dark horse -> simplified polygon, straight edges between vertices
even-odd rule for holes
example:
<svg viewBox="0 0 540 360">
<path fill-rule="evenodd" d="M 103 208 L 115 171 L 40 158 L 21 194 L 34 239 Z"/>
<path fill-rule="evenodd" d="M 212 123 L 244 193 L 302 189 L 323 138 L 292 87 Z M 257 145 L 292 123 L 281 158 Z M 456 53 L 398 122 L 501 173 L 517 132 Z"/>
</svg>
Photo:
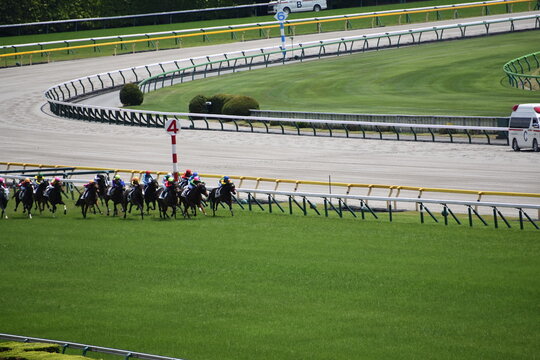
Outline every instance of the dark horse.
<svg viewBox="0 0 540 360">
<path fill-rule="evenodd" d="M 37 186 L 34 192 L 35 209 L 39 210 L 40 215 L 47 205 L 48 208 L 47 199 L 45 196 L 45 191 L 49 185 L 49 181 L 43 180 Z"/>
<path fill-rule="evenodd" d="M 120 187 L 121 186 L 117 186 L 115 187 L 109 188 L 106 192 L 105 198 L 105 202 L 107 209 L 107 216 L 109 216 L 110 212 L 108 203 L 111 201 L 113 202 L 113 206 L 114 208 L 113 212 L 113 216 L 117 216 L 118 214 L 117 206 L 119 203 L 122 207 L 122 211 L 125 212 L 125 208 L 123 202 L 123 198 L 124 188 Z"/>
<path fill-rule="evenodd" d="M 81 207 L 83 218 L 86 218 L 87 213 L 89 208 L 93 208 L 97 207 L 100 213 L 102 213 L 97 203 L 98 201 L 98 190 L 97 185 L 94 184 L 93 186 L 89 186 L 86 190 L 83 195 L 80 196 L 75 205 Z M 84 199 L 83 197 L 84 194 Z"/>
<path fill-rule="evenodd" d="M 48 202 L 51 206 L 50 209 L 53 214 L 53 217 L 56 211 L 57 205 L 63 205 L 64 207 L 64 216 L 67 212 L 67 209 L 65 204 L 62 199 L 62 194 L 63 192 L 61 183 L 57 182 L 53 184 L 55 185 L 50 185 L 48 189 L 46 191 L 44 195 Z"/>
<path fill-rule="evenodd" d="M 98 186 L 98 196 L 100 200 L 102 205 L 104 205 L 107 194 L 107 191 L 108 181 L 106 176 L 102 174 L 97 174 L 96 177 L 96 182 Z"/>
<path fill-rule="evenodd" d="M 146 186 L 144 193 L 144 200 L 146 204 L 147 212 L 149 215 L 150 205 L 152 205 L 152 210 L 156 210 L 156 203 L 158 199 L 158 192 L 159 186 L 158 182 L 154 179 Z"/>
<path fill-rule="evenodd" d="M 129 203 L 129 212 L 131 213 L 132 208 L 135 204 L 140 211 L 141 217 L 142 220 L 144 217 L 143 211 L 144 205 L 144 201 L 142 185 L 138 185 L 134 185 L 132 189 L 124 191 L 123 196 L 123 201 L 122 205 L 124 209 L 124 220 L 127 215 L 127 208 Z"/>
<path fill-rule="evenodd" d="M 236 194 L 235 185 L 231 182 L 225 184 L 220 188 L 216 188 L 212 189 L 208 197 L 208 200 L 211 206 L 213 213 L 214 217 L 219 204 L 224 203 L 228 205 L 232 216 L 234 216 L 232 205 L 232 194 Z"/>
<path fill-rule="evenodd" d="M 28 217 L 32 219 L 31 211 L 33 206 L 34 198 L 34 190 L 33 185 L 29 182 L 24 182 L 20 184 L 20 188 L 15 194 L 16 206 L 14 210 L 15 211 L 17 210 L 19 203 L 23 203 L 23 213 L 27 211 L 28 213 Z"/>
<path fill-rule="evenodd" d="M 176 212 L 178 205 L 178 191 L 176 186 L 168 190 L 163 190 L 162 188 L 158 190 L 158 206 L 159 210 L 160 218 L 169 218 L 167 211 L 170 206 L 172 210 L 171 216 L 176 218 Z M 162 195 L 163 192 L 167 192 L 162 199 Z"/>
<path fill-rule="evenodd" d="M 0 219 L 5 217 L 7 220 L 8 216 L 6 215 L 5 214 L 5 210 L 7 206 L 8 200 L 8 194 L 1 185 L 0 188 L 0 211 L 1 209 Z"/>
<path fill-rule="evenodd" d="M 183 213 L 185 217 L 190 217 L 189 211 L 187 210 L 192 209 L 193 216 L 197 215 L 196 209 L 197 207 L 206 215 L 203 205 L 203 200 L 202 195 L 207 196 L 209 195 L 204 182 L 200 182 L 192 189 L 186 192 L 182 192 L 180 200 L 184 208 Z"/>
</svg>

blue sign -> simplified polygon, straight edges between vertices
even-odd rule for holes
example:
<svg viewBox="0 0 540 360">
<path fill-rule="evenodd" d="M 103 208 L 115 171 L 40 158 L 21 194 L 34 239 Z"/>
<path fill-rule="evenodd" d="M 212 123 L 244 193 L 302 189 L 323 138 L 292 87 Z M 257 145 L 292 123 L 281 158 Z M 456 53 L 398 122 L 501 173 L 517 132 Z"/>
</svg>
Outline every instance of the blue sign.
<svg viewBox="0 0 540 360">
<path fill-rule="evenodd" d="M 275 16 L 274 16 L 276 20 L 280 21 L 281 22 L 285 21 L 287 17 L 287 13 L 283 12 L 284 11 L 281 11 L 277 12 Z"/>
</svg>

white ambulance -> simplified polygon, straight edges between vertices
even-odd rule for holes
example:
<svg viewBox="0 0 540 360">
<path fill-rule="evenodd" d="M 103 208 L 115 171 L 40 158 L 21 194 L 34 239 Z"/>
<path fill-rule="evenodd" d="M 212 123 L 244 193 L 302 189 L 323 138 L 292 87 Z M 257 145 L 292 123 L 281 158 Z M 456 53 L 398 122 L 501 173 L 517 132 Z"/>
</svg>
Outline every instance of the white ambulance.
<svg viewBox="0 0 540 360">
<path fill-rule="evenodd" d="M 536 152 L 540 151 L 540 104 L 520 104 L 513 107 L 513 111 L 510 117 L 508 133 L 509 139 L 509 143 L 514 150 L 517 151 L 524 148 L 531 148 Z"/>
<path fill-rule="evenodd" d="M 279 0 L 269 2 L 269 13 L 276 13 L 282 11 L 288 14 L 292 12 L 314 11 L 317 12 L 321 10 L 327 9 L 327 0 L 297 0 L 293 1 Z"/>
</svg>

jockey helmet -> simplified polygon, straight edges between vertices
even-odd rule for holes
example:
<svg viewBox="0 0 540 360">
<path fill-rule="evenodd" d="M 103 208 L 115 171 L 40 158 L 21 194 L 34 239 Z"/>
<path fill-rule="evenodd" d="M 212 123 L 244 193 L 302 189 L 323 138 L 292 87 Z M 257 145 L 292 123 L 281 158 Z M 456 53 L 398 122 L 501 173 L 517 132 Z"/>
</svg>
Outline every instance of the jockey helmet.
<svg viewBox="0 0 540 360">
<path fill-rule="evenodd" d="M 193 181 L 200 181 L 200 178 L 198 176 L 194 176 Z"/>
<path fill-rule="evenodd" d="M 30 178 L 25 178 L 24 181 L 26 183 L 30 183 Z"/>
<path fill-rule="evenodd" d="M 6 180 L 4 178 L 0 177 L 0 183 L 2 183 Z"/>
<path fill-rule="evenodd" d="M 192 173 L 193 172 L 189 169 L 186 169 L 185 174 L 187 175 L 191 175 Z"/>
<path fill-rule="evenodd" d="M 150 171 L 146 171 L 145 173 L 146 175 L 150 175 L 152 173 Z"/>
<path fill-rule="evenodd" d="M 225 181 L 229 181 L 229 177 L 228 176 L 224 176 L 223 179 Z"/>
<path fill-rule="evenodd" d="M 59 182 L 62 180 L 58 177 L 56 177 L 55 176 L 54 181 Z"/>
<path fill-rule="evenodd" d="M 41 179 L 44 177 L 40 174 L 38 174 L 34 177 L 37 179 Z"/>
<path fill-rule="evenodd" d="M 120 175 L 116 174 L 114 177 L 114 179 L 120 179 Z"/>
<path fill-rule="evenodd" d="M 132 180 L 132 182 L 139 182 L 139 178 L 137 177 L 133 177 Z"/>
</svg>

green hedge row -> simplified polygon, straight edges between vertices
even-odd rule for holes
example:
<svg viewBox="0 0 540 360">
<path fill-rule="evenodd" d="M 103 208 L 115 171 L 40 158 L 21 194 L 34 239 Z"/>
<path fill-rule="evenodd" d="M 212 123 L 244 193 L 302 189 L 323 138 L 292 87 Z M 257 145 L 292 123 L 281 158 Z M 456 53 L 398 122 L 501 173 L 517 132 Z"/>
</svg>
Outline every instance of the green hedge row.
<svg viewBox="0 0 540 360">
<path fill-rule="evenodd" d="M 0 343 L 0 360 L 93 360 L 89 358 L 77 355 L 68 355 L 60 353 L 61 346 L 55 344 L 37 343 L 3 342 L 5 343 Z"/>
<path fill-rule="evenodd" d="M 250 116 L 250 110 L 253 109 L 257 110 L 260 108 L 258 102 L 253 98 L 248 96 L 225 94 L 217 94 L 209 98 L 204 95 L 197 95 L 189 102 L 189 112 L 194 113 L 204 113 L 217 114 L 241 116 Z"/>
</svg>

